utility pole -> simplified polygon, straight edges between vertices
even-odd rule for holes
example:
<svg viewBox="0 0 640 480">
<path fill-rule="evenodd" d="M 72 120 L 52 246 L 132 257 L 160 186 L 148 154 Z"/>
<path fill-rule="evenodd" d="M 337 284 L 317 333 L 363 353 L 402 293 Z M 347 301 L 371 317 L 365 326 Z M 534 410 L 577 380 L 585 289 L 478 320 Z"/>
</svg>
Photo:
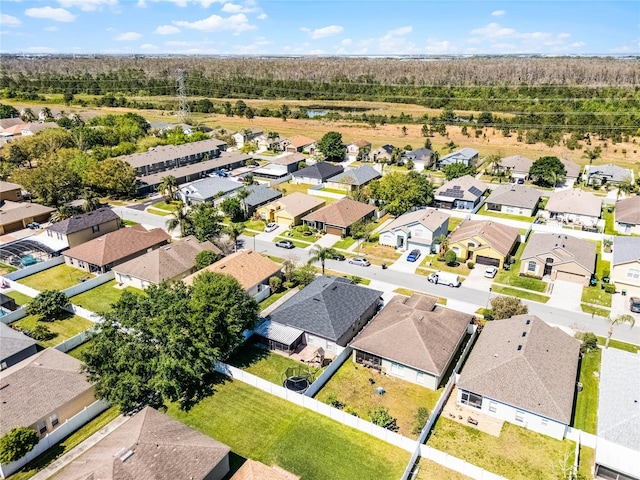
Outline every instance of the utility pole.
<svg viewBox="0 0 640 480">
<path fill-rule="evenodd" d="M 184 77 L 185 71 L 184 69 L 177 69 L 176 74 L 177 90 L 179 106 L 178 107 L 178 118 L 181 123 L 188 123 L 190 116 L 189 108 L 187 100 L 187 96 Z"/>
</svg>

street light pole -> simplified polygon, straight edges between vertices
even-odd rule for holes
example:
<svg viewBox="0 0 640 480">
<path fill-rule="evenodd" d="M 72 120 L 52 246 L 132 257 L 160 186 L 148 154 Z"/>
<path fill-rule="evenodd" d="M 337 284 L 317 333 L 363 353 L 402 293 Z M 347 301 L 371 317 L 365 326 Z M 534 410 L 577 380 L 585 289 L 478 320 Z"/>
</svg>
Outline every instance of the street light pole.
<svg viewBox="0 0 640 480">
<path fill-rule="evenodd" d="M 489 288 L 489 294 L 487 299 L 487 303 L 485 309 L 486 310 L 490 309 L 489 308 L 489 304 L 490 304 L 492 288 L 490 286 Z"/>
</svg>

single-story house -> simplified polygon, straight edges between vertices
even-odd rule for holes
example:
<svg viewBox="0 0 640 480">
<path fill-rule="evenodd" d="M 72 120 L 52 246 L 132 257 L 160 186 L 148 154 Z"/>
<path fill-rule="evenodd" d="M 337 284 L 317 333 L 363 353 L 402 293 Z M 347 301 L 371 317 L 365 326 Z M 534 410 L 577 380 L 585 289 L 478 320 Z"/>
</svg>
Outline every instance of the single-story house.
<svg viewBox="0 0 640 480">
<path fill-rule="evenodd" d="M 327 162 L 319 162 L 292 173 L 292 183 L 297 184 L 302 183 L 307 184 L 318 185 L 324 183 L 330 178 L 343 172 L 343 168 L 341 165 L 337 165 Z"/>
<path fill-rule="evenodd" d="M 434 201 L 434 206 L 438 208 L 466 210 L 473 210 L 481 201 L 484 194 L 488 189 L 486 185 L 472 176 L 467 175 L 453 179 L 440 186 L 435 192 Z"/>
<path fill-rule="evenodd" d="M 96 210 L 76 215 L 70 218 L 51 224 L 46 228 L 47 236 L 63 241 L 71 248 L 75 247 L 90 240 L 119 229 L 121 224 L 121 219 L 111 208 L 103 207 Z"/>
<path fill-rule="evenodd" d="M 0 234 L 4 234 L 23 229 L 33 222 L 43 223 L 49 220 L 50 216 L 54 209 L 37 203 L 23 202 L 15 202 L 7 200 L 0 202 Z"/>
<path fill-rule="evenodd" d="M 287 471 L 276 465 L 269 466 L 251 459 L 247 459 L 231 478 L 230 480 L 299 480 L 299 477 Z"/>
<path fill-rule="evenodd" d="M 450 236 L 449 243 L 449 248 L 455 252 L 458 258 L 465 261 L 469 260 L 481 265 L 491 265 L 502 268 L 516 248 L 520 238 L 519 229 L 498 222 L 487 220 L 476 221 L 472 220 L 464 220 Z"/>
<path fill-rule="evenodd" d="M 448 234 L 449 215 L 437 209 L 427 208 L 403 214 L 397 218 L 381 231 L 379 235 L 379 243 L 385 245 L 400 249 L 412 249 L 414 246 L 431 248 L 431 246 L 439 236 Z"/>
<path fill-rule="evenodd" d="M 229 447 L 172 418 L 148 406 L 118 426 L 74 460 L 57 475 L 58 480 L 83 480 L 90 479 L 113 480 L 136 479 L 176 479 L 181 478 L 195 480 L 222 480 L 229 473 Z"/>
<path fill-rule="evenodd" d="M 528 179 L 530 169 L 533 164 L 533 160 L 519 155 L 515 155 L 503 158 L 502 158 L 499 166 L 498 171 L 504 172 L 506 176 L 516 179 Z"/>
<path fill-rule="evenodd" d="M 457 403 L 488 415 L 558 439 L 563 439 L 571 421 L 580 352 L 580 341 L 533 315 L 518 315 L 508 319 L 487 323 L 472 350 L 463 368 L 457 385 L 458 389 Z"/>
<path fill-rule="evenodd" d="M 371 149 L 371 143 L 367 141 L 362 139 L 358 139 L 353 142 L 349 143 L 346 147 L 346 152 L 345 159 L 351 161 L 357 160 L 359 155 L 361 156 L 364 161 L 368 160 Z"/>
<path fill-rule="evenodd" d="M 456 163 L 461 163 L 467 166 L 474 167 L 477 162 L 479 153 L 477 150 L 470 148 L 464 148 L 462 149 L 451 153 L 439 159 L 437 163 L 438 169 L 448 165 Z"/>
<path fill-rule="evenodd" d="M 286 180 L 286 178 L 290 173 L 286 165 L 284 165 L 273 163 L 268 163 L 249 172 L 259 181 L 262 179 L 267 180 L 277 180 L 281 179 Z"/>
<path fill-rule="evenodd" d="M 301 223 L 303 217 L 325 205 L 325 201 L 320 198 L 298 192 L 294 192 L 275 201 L 267 204 L 258 208 L 257 211 L 261 218 L 268 222 L 274 222 L 285 226 L 298 225 Z"/>
<path fill-rule="evenodd" d="M 591 193 L 575 188 L 570 188 L 558 191 L 555 191 L 551 194 L 547 203 L 545 209 L 549 217 L 563 223 L 572 223 L 592 227 L 596 226 L 601 215 L 602 205 L 602 199 Z"/>
<path fill-rule="evenodd" d="M 328 188 L 347 191 L 354 191 L 383 176 L 380 172 L 370 165 L 363 165 L 354 169 L 349 169 L 330 178 L 325 185 Z"/>
<path fill-rule="evenodd" d="M 505 184 L 495 187 L 485 202 L 485 210 L 528 217 L 532 217 L 536 213 L 541 196 L 539 191 L 535 188 L 524 185 L 515 183 L 511 184 Z"/>
<path fill-rule="evenodd" d="M 292 153 L 305 153 L 309 155 L 314 155 L 316 148 L 316 140 L 310 138 L 303 135 L 296 135 L 289 138 L 283 142 L 285 146 L 285 151 Z"/>
<path fill-rule="evenodd" d="M 189 205 L 193 203 L 199 203 L 211 201 L 217 204 L 221 203 L 224 199 L 231 197 L 234 193 L 243 188 L 243 184 L 226 178 L 216 176 L 202 179 L 186 185 L 182 187 L 177 191 L 177 195 L 185 204 Z"/>
<path fill-rule="evenodd" d="M 640 396 L 640 355 L 613 348 L 603 349 L 598 379 L 599 386 L 596 433 L 598 437 L 595 455 L 595 477 L 599 479 L 640 480 L 640 407 L 638 403 Z"/>
<path fill-rule="evenodd" d="M 175 281 L 180 280 L 193 273 L 197 270 L 196 263 L 196 256 L 203 251 L 210 251 L 222 256 L 221 250 L 209 241 L 200 242 L 193 236 L 188 236 L 134 258 L 113 268 L 116 281 L 121 284 L 144 290 L 150 285 L 156 285 L 166 281 Z"/>
<path fill-rule="evenodd" d="M 348 198 L 344 198 L 336 202 L 323 207 L 309 214 L 302 218 L 304 224 L 323 231 L 327 233 L 343 236 L 349 235 L 351 226 L 358 221 L 365 221 L 371 219 L 374 215 L 377 208 L 373 205 L 362 203 Z"/>
<path fill-rule="evenodd" d="M 349 345 L 354 349 L 353 357 L 354 361 L 392 376 L 436 390 L 446 379 L 444 375 L 456 355 L 466 335 L 469 331 L 473 315 L 449 309 L 436 305 L 437 298 L 421 294 L 415 294 L 410 297 L 398 295 L 391 299 L 387 304 Z"/>
<path fill-rule="evenodd" d="M 623 199 L 616 202 L 614 213 L 615 225 L 616 230 L 621 234 L 636 234 L 640 235 L 640 196 L 635 196 Z"/>
<path fill-rule="evenodd" d="M 263 134 L 263 131 L 258 129 L 248 129 L 242 130 L 237 132 L 232 135 L 236 143 L 236 148 L 241 148 L 245 143 L 254 141 Z"/>
<path fill-rule="evenodd" d="M 14 329 L 0 321 L 0 371 L 4 370 L 12 366 L 37 353 L 36 341 L 23 333 Z"/>
<path fill-rule="evenodd" d="M 432 166 L 432 157 L 433 151 L 427 148 L 420 148 L 418 149 L 404 152 L 402 159 L 402 161 L 406 162 L 410 160 L 414 162 L 414 164 L 423 164 L 425 169 Z"/>
<path fill-rule="evenodd" d="M 613 256 L 611 272 L 611 279 L 613 283 L 640 287 L 640 237 L 625 237 L 615 236 L 613 239 Z"/>
<path fill-rule="evenodd" d="M 580 176 L 582 171 L 582 167 L 578 164 L 567 159 L 561 158 L 560 161 L 565 167 L 566 172 L 565 177 L 568 180 L 577 180 Z"/>
<path fill-rule="evenodd" d="M 609 184 L 618 184 L 625 181 L 633 182 L 634 178 L 633 171 L 630 169 L 623 168 L 613 164 L 607 164 L 605 165 L 591 165 L 586 167 L 587 173 L 587 184 L 591 186 Z"/>
<path fill-rule="evenodd" d="M 145 253 L 166 245 L 170 237 L 164 230 L 157 228 L 147 231 L 141 224 L 125 228 L 114 231 L 70 249 L 62 252 L 67 265 L 92 273 L 105 273 L 114 267 Z"/>
<path fill-rule="evenodd" d="M 385 144 L 371 152 L 370 156 L 373 161 L 378 163 L 390 161 L 392 156 L 393 150 L 396 148 L 390 144 Z"/>
<path fill-rule="evenodd" d="M 281 265 L 262 255 L 252 250 L 240 250 L 219 260 L 205 268 L 188 276 L 183 280 L 185 284 L 191 285 L 196 277 L 202 272 L 207 271 L 230 275 L 234 277 L 247 292 L 250 296 L 255 297 L 260 296 L 260 301 L 269 296 L 270 292 L 269 279 L 274 276 L 282 277 Z"/>
<path fill-rule="evenodd" d="M 256 328 L 255 334 L 260 342 L 272 349 L 292 353 L 301 343 L 322 349 L 328 357 L 337 356 L 377 312 L 380 304 L 382 292 L 352 283 L 349 279 L 342 277 L 319 276 L 314 281 L 278 307 L 269 315 L 268 319 Z"/>
<path fill-rule="evenodd" d="M 552 281 L 563 280 L 581 284 L 588 286 L 591 278 L 595 271 L 596 263 L 596 247 L 595 243 L 565 234 L 535 233 L 529 239 L 521 257 L 521 265 L 520 274 L 540 278 L 548 275 Z"/>
<path fill-rule="evenodd" d="M 13 183 L 4 181 L 0 181 L 0 203 L 4 201 L 21 202 L 23 199 L 20 185 Z"/>
<path fill-rule="evenodd" d="M 10 128 L 17 126 L 21 127 L 27 124 L 21 118 L 17 117 L 8 118 L 0 119 L 0 133 L 7 133 Z"/>
<path fill-rule="evenodd" d="M 244 199 L 243 202 L 248 214 L 251 215 L 258 208 L 264 205 L 282 197 L 282 192 L 271 188 L 265 184 L 261 184 L 259 185 L 253 185 L 245 187 L 250 192 L 249 196 Z"/>
</svg>

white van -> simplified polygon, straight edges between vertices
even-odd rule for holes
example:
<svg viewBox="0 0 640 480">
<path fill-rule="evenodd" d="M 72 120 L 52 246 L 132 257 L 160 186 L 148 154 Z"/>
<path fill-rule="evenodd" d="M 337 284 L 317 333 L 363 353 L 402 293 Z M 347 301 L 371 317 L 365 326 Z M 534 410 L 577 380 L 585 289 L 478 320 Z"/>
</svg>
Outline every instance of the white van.
<svg viewBox="0 0 640 480">
<path fill-rule="evenodd" d="M 461 283 L 457 274 L 439 271 L 432 274 L 427 277 L 428 281 L 432 283 L 448 285 L 450 287 L 460 287 Z"/>
</svg>

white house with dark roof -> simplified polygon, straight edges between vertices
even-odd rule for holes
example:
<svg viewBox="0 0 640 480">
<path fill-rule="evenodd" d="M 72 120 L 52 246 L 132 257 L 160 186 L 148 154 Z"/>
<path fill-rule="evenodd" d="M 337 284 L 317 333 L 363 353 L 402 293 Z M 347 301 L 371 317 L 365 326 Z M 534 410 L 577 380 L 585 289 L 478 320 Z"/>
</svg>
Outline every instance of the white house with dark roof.
<svg viewBox="0 0 640 480">
<path fill-rule="evenodd" d="M 617 201 L 616 203 L 614 213 L 615 227 L 618 233 L 627 235 L 632 234 L 640 235 L 640 196 L 633 196 Z"/>
<path fill-rule="evenodd" d="M 302 183 L 306 184 L 319 185 L 325 182 L 331 178 L 343 172 L 343 167 L 340 165 L 336 165 L 329 162 L 319 162 L 292 173 L 292 183 L 297 184 Z"/>
<path fill-rule="evenodd" d="M 476 411 L 555 438 L 562 441 L 572 418 L 574 397 L 578 375 L 578 367 L 580 352 L 580 341 L 556 327 L 552 327 L 534 315 L 519 315 L 507 319 L 487 323 L 472 350 L 459 377 L 457 400 L 458 405 L 468 408 L 470 412 Z"/>
<path fill-rule="evenodd" d="M 485 202 L 485 209 L 488 211 L 498 212 L 513 215 L 517 215 L 525 217 L 532 217 L 537 210 L 541 196 L 539 191 L 535 188 L 515 183 L 510 184 L 505 184 L 495 187 Z"/>
<path fill-rule="evenodd" d="M 631 236 L 627 237 L 615 236 L 613 239 L 613 257 L 611 265 L 611 279 L 613 283 L 636 287 L 640 287 L 640 237 Z"/>
<path fill-rule="evenodd" d="M 470 148 L 465 148 L 451 153 L 439 159 L 437 163 L 438 169 L 451 164 L 457 163 L 461 163 L 467 166 L 474 167 L 476 164 L 478 159 L 479 153 L 477 150 Z"/>
<path fill-rule="evenodd" d="M 243 184 L 221 177 L 209 177 L 188 184 L 181 187 L 177 192 L 180 199 L 187 205 L 211 201 L 218 204 L 230 197 L 239 190 L 243 188 Z"/>
<path fill-rule="evenodd" d="M 453 179 L 440 186 L 434 193 L 434 206 L 439 208 L 463 210 L 473 210 L 481 201 L 485 192 L 488 190 L 487 186 L 482 182 L 469 175 Z"/>
<path fill-rule="evenodd" d="M 441 235 L 447 235 L 450 216 L 446 213 L 437 209 L 430 208 L 426 208 L 403 214 L 394 220 L 379 232 L 379 244 L 401 249 L 410 249 L 414 247 L 425 247 L 430 249 L 435 240 Z"/>
</svg>

